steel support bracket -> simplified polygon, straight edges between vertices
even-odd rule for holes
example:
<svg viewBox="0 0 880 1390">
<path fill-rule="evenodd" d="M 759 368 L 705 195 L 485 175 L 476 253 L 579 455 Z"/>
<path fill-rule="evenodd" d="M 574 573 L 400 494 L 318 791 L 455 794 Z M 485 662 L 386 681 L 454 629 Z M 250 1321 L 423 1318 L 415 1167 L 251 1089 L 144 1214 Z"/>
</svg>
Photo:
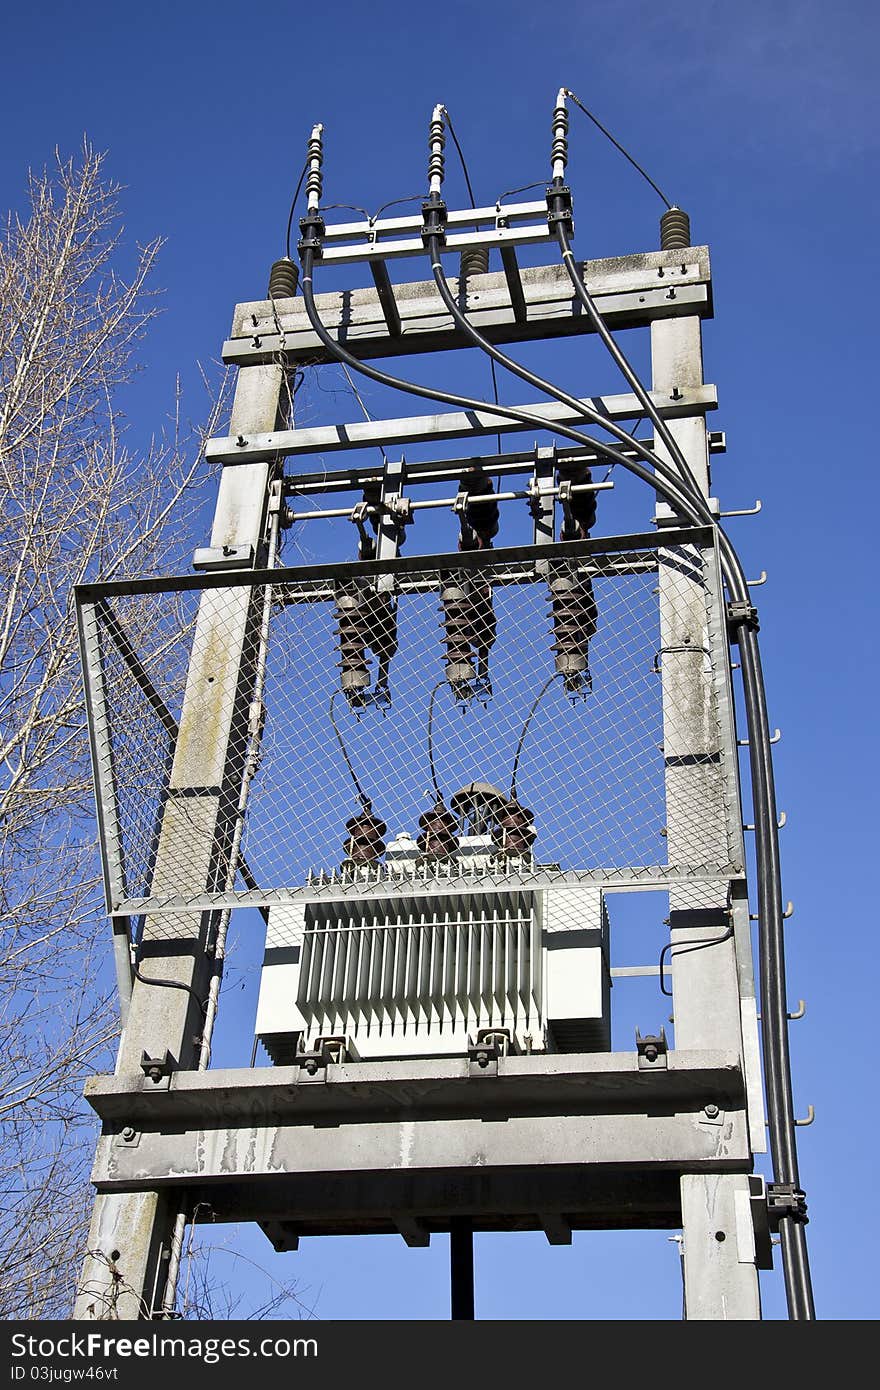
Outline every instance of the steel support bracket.
<svg viewBox="0 0 880 1390">
<path fill-rule="evenodd" d="M 636 1028 L 636 1043 L 638 1058 L 638 1069 L 643 1070 L 658 1070 L 667 1068 L 668 1045 L 664 1027 L 661 1027 L 659 1035 L 641 1035 L 640 1031 Z"/>
<path fill-rule="evenodd" d="M 781 1219 L 788 1219 L 801 1224 L 808 1224 L 807 1205 L 805 1192 L 791 1183 L 770 1183 L 767 1187 L 767 1199 L 770 1230 L 778 1234 Z"/>
<path fill-rule="evenodd" d="M 497 1076 L 499 1059 L 507 1056 L 510 1045 L 510 1035 L 506 1029 L 479 1030 L 476 1042 L 468 1048 L 469 1074 L 476 1076 Z"/>
<path fill-rule="evenodd" d="M 547 190 L 547 200 L 548 208 L 547 221 L 549 229 L 553 232 L 558 224 L 563 223 L 573 232 L 574 228 L 572 194 L 570 186 L 566 185 L 555 187 L 551 185 Z"/>
<path fill-rule="evenodd" d="M 317 213 L 310 213 L 299 220 L 301 237 L 297 247 L 301 257 L 304 250 L 311 250 L 314 254 L 315 259 L 321 259 L 323 241 L 326 230 L 324 219 Z"/>
<path fill-rule="evenodd" d="M 149 1083 L 149 1089 L 169 1089 L 171 1073 L 175 1070 L 176 1063 L 169 1051 L 165 1049 L 159 1057 L 151 1057 L 146 1051 L 142 1052 L 140 1066 L 145 1078 L 145 1084 Z"/>
<path fill-rule="evenodd" d="M 193 568 L 198 571 L 218 571 L 251 567 L 254 559 L 254 549 L 251 544 L 241 545 L 197 548 L 193 556 Z"/>
<path fill-rule="evenodd" d="M 423 223 L 420 234 L 423 242 L 426 247 L 430 237 L 438 237 L 442 244 L 445 240 L 448 209 L 442 198 L 435 194 L 423 203 L 422 208 Z"/>
<path fill-rule="evenodd" d="M 317 1037 L 313 1050 L 300 1052 L 293 1058 L 293 1065 L 299 1068 L 301 1073 L 298 1079 L 303 1082 L 316 1081 L 325 1082 L 328 1063 L 345 1063 L 348 1053 L 347 1038 L 335 1037 Z"/>
</svg>

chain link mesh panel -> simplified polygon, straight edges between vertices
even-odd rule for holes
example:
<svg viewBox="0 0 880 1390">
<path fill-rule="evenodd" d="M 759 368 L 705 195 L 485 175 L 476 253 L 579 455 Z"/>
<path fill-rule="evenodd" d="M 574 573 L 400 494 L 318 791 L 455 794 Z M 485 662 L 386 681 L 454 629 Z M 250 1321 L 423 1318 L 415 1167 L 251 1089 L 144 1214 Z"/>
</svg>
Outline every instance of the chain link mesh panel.
<svg viewBox="0 0 880 1390">
<path fill-rule="evenodd" d="M 396 564 L 281 571 L 270 588 L 245 576 L 215 585 L 106 586 L 80 594 L 93 742 L 111 910 L 141 913 L 352 894 L 360 898 L 410 890 L 414 880 L 438 886 L 476 877 L 484 885 L 720 879 L 735 871 L 736 781 L 719 711 L 726 687 L 726 647 L 710 599 L 711 550 L 670 538 L 630 550 L 585 544 Z"/>
</svg>

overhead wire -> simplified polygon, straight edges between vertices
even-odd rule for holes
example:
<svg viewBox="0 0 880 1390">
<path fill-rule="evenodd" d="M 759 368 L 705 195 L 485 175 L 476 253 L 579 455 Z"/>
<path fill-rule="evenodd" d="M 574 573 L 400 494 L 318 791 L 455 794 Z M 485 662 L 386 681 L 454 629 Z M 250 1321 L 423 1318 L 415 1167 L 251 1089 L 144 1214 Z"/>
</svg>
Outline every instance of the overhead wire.
<svg viewBox="0 0 880 1390">
<path fill-rule="evenodd" d="M 358 778 L 341 733 L 336 721 L 334 713 L 335 700 L 339 692 L 335 690 L 330 700 L 329 711 L 329 718 L 357 794 L 365 809 L 371 809 L 372 803 L 365 793 Z"/>
<path fill-rule="evenodd" d="M 287 225 L 285 244 L 286 248 L 286 255 L 287 259 L 291 259 L 291 252 L 290 239 L 295 208 L 305 178 L 308 170 L 308 160 L 303 166 L 290 207 Z"/>
<path fill-rule="evenodd" d="M 565 94 L 588 118 L 641 175 L 659 196 L 669 211 L 674 206 L 655 182 L 645 170 L 625 148 L 570 89 L 564 87 Z"/>
</svg>

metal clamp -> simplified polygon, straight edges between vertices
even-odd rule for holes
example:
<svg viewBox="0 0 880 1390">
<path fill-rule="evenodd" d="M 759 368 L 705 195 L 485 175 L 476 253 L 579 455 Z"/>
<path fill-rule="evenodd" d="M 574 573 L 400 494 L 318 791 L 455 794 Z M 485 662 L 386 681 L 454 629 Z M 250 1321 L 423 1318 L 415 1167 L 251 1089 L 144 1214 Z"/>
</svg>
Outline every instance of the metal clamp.
<svg viewBox="0 0 880 1390">
<path fill-rule="evenodd" d="M 484 1029 L 478 1030 L 476 1043 L 468 1047 L 469 1070 L 471 1075 L 486 1074 L 497 1075 L 498 1060 L 507 1056 L 510 1048 L 510 1035 L 507 1029 Z"/>
<path fill-rule="evenodd" d="M 756 633 L 759 629 L 758 611 L 756 607 L 747 601 L 743 600 L 734 600 L 727 603 L 727 620 L 729 629 L 735 634 L 739 627 L 745 626 Z"/>
<path fill-rule="evenodd" d="M 664 1027 L 661 1027 L 659 1035 L 648 1035 L 642 1036 L 637 1027 L 636 1032 L 636 1044 L 639 1069 L 647 1069 L 654 1070 L 667 1068 L 668 1045 Z"/>
<path fill-rule="evenodd" d="M 770 1183 L 767 1188 L 768 1210 L 771 1231 L 778 1233 L 781 1220 L 788 1219 L 801 1224 L 808 1224 L 807 1205 L 805 1192 L 791 1183 Z"/>
<path fill-rule="evenodd" d="M 326 1069 L 329 1064 L 339 1064 L 345 1062 L 348 1050 L 346 1037 L 341 1036 L 318 1037 L 312 1050 L 298 1053 L 293 1060 L 293 1064 L 305 1071 L 305 1080 L 312 1079 L 326 1080 Z"/>
</svg>

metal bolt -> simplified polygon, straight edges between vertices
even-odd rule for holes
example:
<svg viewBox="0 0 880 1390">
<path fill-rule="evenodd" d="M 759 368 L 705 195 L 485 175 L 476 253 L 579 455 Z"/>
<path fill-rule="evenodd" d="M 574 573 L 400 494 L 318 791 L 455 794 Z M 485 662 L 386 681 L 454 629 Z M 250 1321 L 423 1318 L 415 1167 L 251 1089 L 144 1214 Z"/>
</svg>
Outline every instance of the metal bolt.
<svg viewBox="0 0 880 1390">
<path fill-rule="evenodd" d="M 148 1075 L 149 1079 L 155 1084 L 160 1082 L 162 1078 L 162 1071 L 160 1067 L 156 1066 L 150 1068 Z"/>
<path fill-rule="evenodd" d="M 657 1059 L 658 1053 L 657 1047 L 653 1044 L 649 1044 L 644 1051 L 644 1055 L 647 1061 L 653 1062 Z"/>
<path fill-rule="evenodd" d="M 134 1128 L 130 1126 L 126 1126 L 122 1131 L 122 1139 L 128 1142 L 134 1139 L 136 1132 Z"/>
<path fill-rule="evenodd" d="M 247 442 L 245 438 L 242 434 L 237 435 L 236 443 L 237 447 L 245 447 Z"/>
<path fill-rule="evenodd" d="M 313 1058 L 310 1058 L 305 1064 L 305 1069 L 308 1074 L 313 1076 L 317 1073 L 318 1065 L 317 1061 Z"/>
<path fill-rule="evenodd" d="M 709 1103 L 704 1107 L 705 1113 L 709 1118 L 716 1118 L 719 1114 L 719 1106 L 714 1103 Z"/>
<path fill-rule="evenodd" d="M 484 1051 L 481 1051 L 476 1054 L 476 1061 L 481 1068 L 485 1068 L 488 1066 L 489 1058 L 488 1053 Z"/>
</svg>

